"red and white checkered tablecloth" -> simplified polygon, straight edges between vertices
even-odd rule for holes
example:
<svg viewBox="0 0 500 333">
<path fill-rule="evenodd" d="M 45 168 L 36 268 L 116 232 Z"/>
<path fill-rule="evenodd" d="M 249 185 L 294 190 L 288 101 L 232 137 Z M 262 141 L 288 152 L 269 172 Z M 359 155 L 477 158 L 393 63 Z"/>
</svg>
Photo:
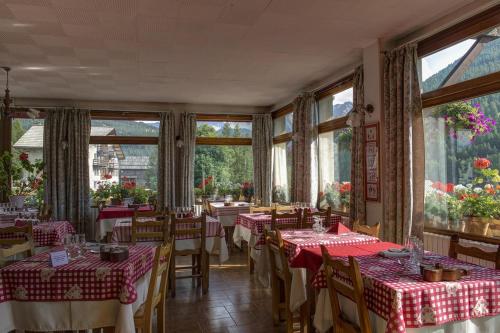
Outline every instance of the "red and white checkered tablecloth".
<svg viewBox="0 0 500 333">
<path fill-rule="evenodd" d="M 5 267 L 0 270 L 0 302 L 13 300 L 22 301 L 85 301 L 117 299 L 123 304 L 133 303 L 137 297 L 137 292 L 135 288 L 135 282 L 152 268 L 155 248 L 150 246 L 130 246 L 129 251 L 129 259 L 119 263 L 113 263 L 106 261 L 101 261 L 100 254 L 86 253 L 85 258 L 75 260 L 66 265 L 55 268 L 51 267 L 49 261 L 49 253 L 45 252 Z"/>
<path fill-rule="evenodd" d="M 212 215 L 215 217 L 224 216 L 236 216 L 240 214 L 242 214 L 249 213 L 250 209 L 248 203 L 235 202 L 235 206 L 224 206 L 224 203 L 216 202 L 212 203 L 210 203 L 212 211 Z"/>
<path fill-rule="evenodd" d="M 259 249 L 263 245 L 265 244 L 265 241 L 263 233 L 266 225 L 270 227 L 271 223 L 271 215 L 257 213 L 255 214 L 242 214 L 238 215 L 237 219 L 235 224 L 241 226 L 250 230 L 252 235 L 256 240 L 255 244 L 255 248 Z M 289 219 L 281 218 L 276 220 L 279 225 L 292 224 L 296 223 L 296 219 Z M 331 225 L 342 222 L 342 216 L 332 214 Z"/>
<path fill-rule="evenodd" d="M 47 222 L 39 223 L 33 226 L 33 239 L 35 246 L 40 247 L 47 247 L 59 245 L 62 245 L 64 241 L 64 237 L 68 234 L 72 234 L 76 232 L 74 228 L 68 221 L 53 221 Z M 31 223 L 32 220 L 20 219 L 15 219 L 15 226 L 20 226 L 26 223 Z M 2 234 L 0 237 L 5 238 L 9 238 L 14 235 Z M 24 237 L 23 235 L 19 235 L 20 238 Z"/>
<path fill-rule="evenodd" d="M 286 255 L 289 261 L 291 261 L 305 248 L 318 248 L 322 245 L 329 246 L 341 246 L 363 244 L 369 244 L 376 243 L 380 241 L 378 238 L 353 232 L 348 232 L 340 234 L 330 233 L 325 233 L 319 234 L 310 229 L 304 229 L 300 230 L 284 230 L 280 232 L 283 240 Z"/>
<path fill-rule="evenodd" d="M 130 221 L 117 222 L 113 228 L 112 239 L 113 242 L 123 243 L 127 243 L 131 242 L 131 235 L 132 229 Z M 207 216 L 206 231 L 207 237 L 225 237 L 225 232 L 219 221 L 213 217 Z M 144 228 L 139 228 L 138 232 L 151 232 L 162 231 L 157 227 L 142 227 Z M 176 237 L 176 240 L 180 240 L 189 239 L 193 238 L 193 235 L 182 235 Z M 191 226 L 184 224 L 179 224 L 178 228 L 187 228 Z M 154 241 L 154 239 L 144 239 L 143 241 Z"/>
<path fill-rule="evenodd" d="M 447 257 L 436 255 L 429 255 L 424 262 L 430 264 L 441 263 L 446 267 L 457 267 L 466 269 L 470 273 L 459 281 L 451 282 L 425 282 L 420 275 L 409 275 L 405 273 L 403 267 L 396 258 L 384 258 L 375 254 L 356 256 L 359 262 L 365 289 L 365 298 L 369 309 L 387 321 L 386 333 L 405 332 L 407 328 L 417 328 L 425 326 L 435 326 L 454 321 L 468 320 L 486 316 L 500 315 L 500 271 L 471 264 Z M 316 276 L 312 286 L 319 288 L 326 288 L 325 274 L 322 270 Z M 339 279 L 349 282 L 345 277 L 338 274 Z M 336 259 L 347 260 L 344 256 Z M 398 259 L 402 262 L 407 259 Z"/>
</svg>

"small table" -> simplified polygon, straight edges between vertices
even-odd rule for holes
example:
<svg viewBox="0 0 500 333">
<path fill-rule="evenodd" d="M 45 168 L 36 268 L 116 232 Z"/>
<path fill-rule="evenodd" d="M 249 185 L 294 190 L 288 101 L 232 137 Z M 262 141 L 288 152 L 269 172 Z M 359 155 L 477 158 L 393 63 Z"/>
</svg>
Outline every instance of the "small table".
<svg viewBox="0 0 500 333">
<path fill-rule="evenodd" d="M 38 223 L 33 226 L 33 239 L 35 247 L 50 247 L 64 244 L 64 239 L 67 234 L 74 234 L 75 230 L 73 226 L 67 221 L 52 221 L 48 222 Z M 28 219 L 15 219 L 15 226 L 20 226 L 33 221 Z M 7 238 L 12 236 L 8 235 L 1 235 L 1 237 Z M 8 225 L 4 224 L 0 226 L 12 226 L 12 224 Z"/>
<path fill-rule="evenodd" d="M 224 227 L 230 227 L 234 226 L 238 215 L 248 213 L 250 212 L 250 207 L 248 203 L 244 202 L 235 202 L 230 206 L 224 206 L 224 202 L 214 202 L 210 203 L 212 214 L 212 216 L 218 218 L 218 219 Z"/>
<path fill-rule="evenodd" d="M 228 250 L 225 238 L 225 233 L 224 229 L 219 221 L 213 217 L 207 216 L 206 231 L 206 248 L 207 252 L 213 255 L 217 254 L 219 257 L 219 263 L 223 263 L 229 259 Z M 120 221 L 113 226 L 112 238 L 112 242 L 125 243 L 131 243 L 131 235 L 132 229 L 131 222 L 127 221 Z M 194 236 L 188 235 L 184 235 L 182 236 L 177 236 L 175 242 L 175 246 L 177 250 L 196 249 L 199 245 L 199 238 L 191 238 Z M 145 231 L 145 232 L 149 231 L 153 232 L 158 231 L 158 227 L 142 227 L 141 232 Z M 154 242 L 155 240 L 148 240 Z M 147 240 L 141 240 L 144 241 L 149 241 Z"/>
<path fill-rule="evenodd" d="M 87 252 L 83 258 L 73 260 L 69 264 L 55 268 L 50 267 L 49 253 L 42 253 L 0 269 L 0 331 L 5 332 L 12 330 L 49 331 L 81 330 L 102 327 L 115 326 L 115 332 L 135 332 L 133 317 L 135 311 L 145 300 L 153 263 L 155 248 L 150 246 L 130 246 L 128 259 L 119 263 L 101 261 L 99 254 Z"/>
<path fill-rule="evenodd" d="M 107 236 L 107 233 L 111 233 L 113 230 L 113 228 L 117 221 L 131 221 L 133 216 L 136 209 L 123 206 L 117 206 L 115 207 L 107 207 L 99 211 L 98 217 L 96 223 L 96 240 L 100 240 Z M 141 206 L 136 210 L 140 212 L 152 211 L 153 207 L 149 205 Z"/>
</svg>

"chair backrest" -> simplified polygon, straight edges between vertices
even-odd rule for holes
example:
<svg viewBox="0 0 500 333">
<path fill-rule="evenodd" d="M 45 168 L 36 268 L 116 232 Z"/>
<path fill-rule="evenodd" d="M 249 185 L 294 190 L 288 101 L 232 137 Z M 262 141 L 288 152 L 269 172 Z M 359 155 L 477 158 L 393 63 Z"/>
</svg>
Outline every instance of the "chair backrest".
<svg viewBox="0 0 500 333">
<path fill-rule="evenodd" d="M 250 213 L 262 213 L 271 214 L 271 213 L 273 209 L 272 207 L 260 207 L 250 206 Z"/>
<path fill-rule="evenodd" d="M 202 202 L 203 208 L 204 211 L 210 216 L 214 215 L 213 214 L 212 206 L 211 205 L 209 200 L 205 198 Z"/>
<path fill-rule="evenodd" d="M 330 226 L 331 222 L 331 207 L 329 207 L 325 210 L 321 210 L 316 212 L 311 212 L 307 209 L 303 211 L 302 223 L 301 228 L 311 228 L 314 222 L 313 221 L 313 216 L 319 216 L 323 221 L 323 225 L 326 227 Z"/>
<path fill-rule="evenodd" d="M 151 277 L 149 283 L 146 299 L 144 305 L 144 318 L 147 323 L 144 327 L 151 327 L 151 323 L 153 319 L 154 309 L 159 302 L 165 302 L 168 292 L 169 272 L 173 249 L 173 242 L 169 239 L 167 242 L 161 245 L 156 248 Z M 160 277 L 160 282 L 159 286 L 157 285 L 158 281 Z"/>
<path fill-rule="evenodd" d="M 370 333 L 372 332 L 370 323 L 369 314 L 364 296 L 364 287 L 358 263 L 354 257 L 350 256 L 348 264 L 341 260 L 333 260 L 329 254 L 327 248 L 321 244 L 321 248 L 323 259 L 323 266 L 325 271 L 332 312 L 333 320 L 336 326 L 334 331 L 347 332 L 357 332 Z M 349 298 L 356 303 L 359 325 L 348 320 L 346 315 L 342 313 L 339 301 L 339 294 Z M 349 277 L 352 285 L 339 281 L 335 274 L 336 272 L 340 272 L 344 275 Z"/>
<path fill-rule="evenodd" d="M 291 282 L 292 277 L 290 272 L 282 238 L 279 230 L 269 230 L 265 229 L 264 232 L 266 244 L 269 252 L 269 257 L 270 263 L 271 273 L 274 277 L 278 277 L 286 282 Z"/>
<path fill-rule="evenodd" d="M 359 220 L 355 220 L 353 223 L 353 228 L 352 230 L 357 233 L 363 234 L 379 238 L 380 224 L 381 223 L 378 223 L 372 226 L 364 225 L 359 224 Z"/>
<path fill-rule="evenodd" d="M 470 246 L 464 246 L 459 243 L 459 235 L 452 235 L 450 241 L 449 256 L 453 258 L 457 258 L 459 254 L 476 258 L 487 261 L 493 262 L 495 265 L 495 269 L 500 269 L 500 247 L 499 245 L 496 252 L 486 251 L 476 247 Z"/>
<path fill-rule="evenodd" d="M 272 211 L 271 230 L 299 229 L 301 226 L 302 209 L 298 209 L 295 213 L 279 213 L 275 210 Z M 278 219 L 287 219 L 286 223 L 278 223 Z"/>
<path fill-rule="evenodd" d="M 41 222 L 49 221 L 52 215 L 52 210 L 51 206 L 45 203 L 44 203 L 39 207 L 38 218 Z"/>
<path fill-rule="evenodd" d="M 28 256 L 32 256 L 34 252 L 33 231 L 31 223 L 27 223 L 26 225 L 22 226 L 15 226 L 0 228 L 0 248 L 1 258 L 6 258 L 18 254 L 23 253 L 27 253 Z"/>
<path fill-rule="evenodd" d="M 276 211 L 281 212 L 294 212 L 295 208 L 294 206 L 281 205 L 277 204 L 275 206 Z"/>
<path fill-rule="evenodd" d="M 185 237 L 190 238 L 200 238 L 200 248 L 201 254 L 205 253 L 206 235 L 206 213 L 202 213 L 202 215 L 198 217 L 181 218 L 177 218 L 175 214 L 171 214 L 171 227 L 170 225 L 171 236 L 175 244 L 176 241 Z M 175 246 L 174 249 L 175 252 Z"/>
<path fill-rule="evenodd" d="M 144 211 L 142 212 L 135 210 L 132 220 L 132 232 L 131 239 L 133 244 L 135 244 L 139 241 L 143 241 L 147 242 L 156 241 L 166 242 L 169 234 L 168 229 L 169 223 L 168 214 L 154 211 Z"/>
</svg>

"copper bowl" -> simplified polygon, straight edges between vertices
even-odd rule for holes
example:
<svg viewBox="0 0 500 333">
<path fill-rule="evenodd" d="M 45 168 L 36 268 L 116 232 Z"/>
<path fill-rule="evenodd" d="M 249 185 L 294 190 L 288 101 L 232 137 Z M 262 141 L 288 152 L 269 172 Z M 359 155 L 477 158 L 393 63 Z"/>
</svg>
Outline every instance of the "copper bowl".
<svg viewBox="0 0 500 333">
<path fill-rule="evenodd" d="M 424 267 L 423 270 L 423 279 L 428 282 L 437 282 L 442 281 L 442 279 L 443 269 L 439 268 L 428 267 Z"/>
<path fill-rule="evenodd" d="M 445 281 L 455 281 L 459 280 L 468 273 L 465 269 L 453 268 L 443 268 L 442 271 L 442 280 Z"/>
</svg>

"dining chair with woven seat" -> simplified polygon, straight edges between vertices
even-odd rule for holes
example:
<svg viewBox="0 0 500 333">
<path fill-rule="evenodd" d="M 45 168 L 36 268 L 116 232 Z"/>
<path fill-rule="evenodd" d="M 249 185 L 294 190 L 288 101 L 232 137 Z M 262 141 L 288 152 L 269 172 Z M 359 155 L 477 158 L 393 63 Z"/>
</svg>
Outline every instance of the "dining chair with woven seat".
<svg viewBox="0 0 500 333">
<path fill-rule="evenodd" d="M 449 253 L 448 255 L 453 258 L 457 259 L 459 254 L 462 255 L 471 257 L 486 261 L 493 262 L 496 270 L 500 269 L 500 246 L 497 247 L 497 251 L 486 251 L 477 247 L 473 246 L 464 246 L 460 244 L 460 239 L 458 235 L 452 235 L 450 240 Z"/>
<path fill-rule="evenodd" d="M 171 282 L 172 296 L 175 297 L 176 289 L 176 279 L 191 278 L 193 281 L 197 279 L 198 285 L 201 280 L 202 292 L 204 294 L 208 293 L 209 281 L 209 257 L 206 248 L 206 213 L 202 213 L 201 217 L 177 218 L 175 214 L 171 214 L 171 224 L 170 228 L 171 236 L 175 243 L 184 237 L 199 239 L 199 246 L 193 249 L 178 249 L 174 245 L 173 258 L 171 270 Z M 192 261 L 191 265 L 177 265 L 175 259 L 179 256 L 191 256 Z M 191 269 L 191 275 L 186 275 L 178 276 L 175 271 L 185 271 Z"/>
<path fill-rule="evenodd" d="M 23 254 L 31 257 L 34 253 L 33 230 L 31 223 L 23 226 L 13 226 L 0 228 L 0 267 L 2 267 L 18 260 L 17 256 Z"/>
<path fill-rule="evenodd" d="M 166 213 L 154 211 L 138 211 L 136 210 L 133 215 L 131 229 L 131 240 L 132 244 L 136 244 L 138 242 L 152 242 L 156 241 L 160 242 L 164 242 L 170 237 L 169 228 L 169 217 Z"/>
<path fill-rule="evenodd" d="M 275 210 L 272 211 L 271 218 L 271 230 L 275 230 L 296 229 L 300 229 L 302 221 L 302 211 L 303 210 L 299 209 L 295 212 L 291 213 L 279 213 Z M 278 219 L 283 220 L 288 220 L 287 223 L 278 223 Z"/>
<path fill-rule="evenodd" d="M 353 256 L 348 256 L 348 264 L 345 261 L 332 259 L 325 246 L 321 244 L 321 248 L 323 259 L 323 267 L 325 271 L 334 327 L 334 332 L 347 332 L 370 333 L 372 332 L 369 313 L 364 296 L 364 287 L 358 263 Z M 340 295 L 345 297 L 354 302 L 356 306 L 358 319 L 359 323 L 351 322 L 348 317 L 342 310 L 339 297 Z M 337 278 L 338 272 L 349 278 L 350 282 L 346 283 Z"/>
<path fill-rule="evenodd" d="M 323 221 L 323 225 L 326 227 L 330 226 L 331 222 L 331 207 L 329 207 L 325 210 L 322 210 L 314 212 L 312 212 L 308 210 L 307 209 L 303 211 L 303 214 L 301 228 L 305 229 L 310 228 L 311 228 L 314 223 L 313 218 L 315 216 L 320 217 Z"/>
<path fill-rule="evenodd" d="M 358 233 L 368 235 L 368 236 L 379 237 L 380 226 L 380 222 L 372 226 L 365 225 L 361 225 L 358 220 L 353 221 L 353 226 L 352 231 Z"/>
<path fill-rule="evenodd" d="M 136 311 L 134 315 L 134 322 L 137 333 L 151 333 L 152 331 L 154 313 L 156 309 L 157 321 L 157 331 L 161 333 L 165 332 L 165 319 L 166 315 L 165 311 L 168 288 L 170 267 L 173 250 L 173 242 L 170 240 L 156 248 L 152 271 L 147 292 L 147 296 L 145 301 Z"/>
<path fill-rule="evenodd" d="M 300 332 L 304 332 L 306 317 L 302 311 L 303 307 L 298 315 L 293 313 L 290 309 L 291 286 L 292 280 L 292 275 L 288 265 L 288 261 L 286 256 L 282 237 L 279 230 L 264 230 L 266 245 L 269 253 L 271 286 L 272 298 L 272 312 L 274 324 L 278 325 L 282 319 L 282 314 L 284 314 L 284 319 L 286 322 L 286 333 L 292 333 L 294 330 L 294 323 L 300 323 Z"/>
</svg>

